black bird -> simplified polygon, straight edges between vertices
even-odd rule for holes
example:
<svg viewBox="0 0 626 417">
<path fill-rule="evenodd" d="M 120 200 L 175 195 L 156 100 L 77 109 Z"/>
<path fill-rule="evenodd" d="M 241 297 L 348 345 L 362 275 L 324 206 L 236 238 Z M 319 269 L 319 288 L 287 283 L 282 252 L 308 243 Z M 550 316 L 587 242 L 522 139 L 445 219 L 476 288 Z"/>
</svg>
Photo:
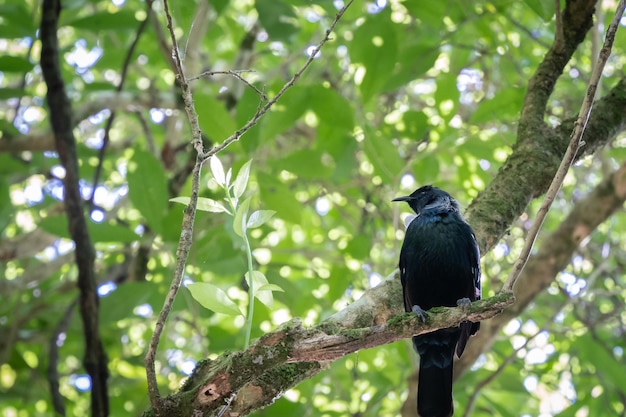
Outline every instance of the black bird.
<svg viewBox="0 0 626 417">
<path fill-rule="evenodd" d="M 408 226 L 400 254 L 399 266 L 403 291 L 405 310 L 425 317 L 425 311 L 433 307 L 465 305 L 481 298 L 480 275 L 480 258 L 479 249 L 472 229 L 462 216 L 457 201 L 441 189 L 428 185 L 420 188 L 408 196 L 396 198 L 392 201 L 406 201 L 416 214 Z M 460 358 L 470 336 L 477 332 L 480 324 L 467 321 L 454 328 L 442 329 L 412 338 L 414 347 L 420 356 L 417 408 L 420 417 L 448 417 L 453 415 L 452 384 L 454 350 Z"/>
</svg>

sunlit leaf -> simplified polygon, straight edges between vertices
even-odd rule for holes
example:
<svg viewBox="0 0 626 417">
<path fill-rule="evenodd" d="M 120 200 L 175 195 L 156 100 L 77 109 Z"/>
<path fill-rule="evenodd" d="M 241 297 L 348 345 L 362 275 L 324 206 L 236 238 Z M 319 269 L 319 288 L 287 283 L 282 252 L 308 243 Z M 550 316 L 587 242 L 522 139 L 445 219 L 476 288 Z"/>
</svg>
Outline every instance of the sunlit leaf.
<svg viewBox="0 0 626 417">
<path fill-rule="evenodd" d="M 225 182 L 226 188 L 229 188 L 231 183 L 232 173 L 232 168 L 229 168 L 227 172 L 226 171 Z"/>
<path fill-rule="evenodd" d="M 224 291 L 218 287 L 206 282 L 196 283 L 188 284 L 187 287 L 194 299 L 200 303 L 204 307 L 217 313 L 235 316 L 243 315 L 241 311 L 234 301 L 232 301 Z"/>
<path fill-rule="evenodd" d="M 260 291 L 271 291 L 284 292 L 284 291 L 280 286 L 273 284 L 264 284 L 255 290 Z"/>
<path fill-rule="evenodd" d="M 257 210 L 252 213 L 249 217 L 247 223 L 247 228 L 255 228 L 260 226 L 272 217 L 277 211 L 271 210 Z"/>
<path fill-rule="evenodd" d="M 201 211 L 214 212 L 225 212 L 230 214 L 230 212 L 222 203 L 209 198 L 199 197 L 197 201 L 196 209 Z M 170 201 L 182 204 L 186 206 L 190 204 L 190 197 L 177 197 L 170 199 Z"/>
<path fill-rule="evenodd" d="M 179 203 L 184 205 L 187 206 L 190 204 L 190 197 L 174 197 L 176 198 L 172 198 L 168 201 Z"/>
<path fill-rule="evenodd" d="M 554 2 L 549 1 L 545 0 L 524 0 L 524 4 L 525 2 L 538 16 L 542 18 L 544 22 L 549 22 L 554 15 L 555 9 Z"/>
<path fill-rule="evenodd" d="M 246 233 L 247 229 L 247 219 L 249 207 L 250 205 L 251 197 L 246 198 L 237 209 L 233 221 L 233 229 L 236 234 L 242 237 Z"/>
<path fill-rule="evenodd" d="M 240 198 L 245 191 L 249 178 L 250 171 L 252 160 L 248 161 L 241 167 L 233 184 L 233 193 L 236 198 Z"/>
<path fill-rule="evenodd" d="M 211 171 L 216 182 L 220 185 L 224 186 L 226 183 L 225 175 L 223 166 L 216 154 L 210 158 L 210 165 Z"/>
<path fill-rule="evenodd" d="M 276 291 L 274 287 L 278 288 L 278 292 L 283 290 L 279 287 L 268 283 L 268 281 L 264 274 L 260 271 L 254 270 L 253 273 L 253 282 L 254 296 L 265 305 L 269 308 L 273 308 L 274 299 L 272 291 Z M 245 278 L 248 285 L 250 285 L 249 276 L 246 272 Z"/>
</svg>

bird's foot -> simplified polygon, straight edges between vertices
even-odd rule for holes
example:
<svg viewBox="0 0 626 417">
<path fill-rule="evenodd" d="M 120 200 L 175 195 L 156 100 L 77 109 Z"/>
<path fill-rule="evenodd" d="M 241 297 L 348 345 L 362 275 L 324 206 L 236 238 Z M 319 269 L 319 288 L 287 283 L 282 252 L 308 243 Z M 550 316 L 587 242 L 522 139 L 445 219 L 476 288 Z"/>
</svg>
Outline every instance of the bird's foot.
<svg viewBox="0 0 626 417">
<path fill-rule="evenodd" d="M 424 321 L 425 323 L 426 319 L 427 312 L 424 310 L 418 305 L 413 305 L 412 308 L 412 312 L 418 316 L 423 323 Z"/>
<path fill-rule="evenodd" d="M 457 306 L 461 308 L 465 311 L 468 311 L 471 305 L 471 301 L 469 298 L 465 297 L 458 300 L 457 301 Z"/>
</svg>

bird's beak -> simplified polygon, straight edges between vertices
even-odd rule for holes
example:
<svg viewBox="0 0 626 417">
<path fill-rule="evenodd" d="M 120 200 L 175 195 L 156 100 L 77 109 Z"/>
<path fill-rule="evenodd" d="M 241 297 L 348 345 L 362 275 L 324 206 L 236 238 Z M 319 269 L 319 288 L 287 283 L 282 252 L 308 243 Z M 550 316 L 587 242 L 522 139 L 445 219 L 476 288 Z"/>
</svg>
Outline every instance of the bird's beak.
<svg viewBox="0 0 626 417">
<path fill-rule="evenodd" d="M 413 197 L 409 196 L 403 196 L 395 198 L 391 201 L 394 202 L 409 201 L 413 200 Z"/>
</svg>

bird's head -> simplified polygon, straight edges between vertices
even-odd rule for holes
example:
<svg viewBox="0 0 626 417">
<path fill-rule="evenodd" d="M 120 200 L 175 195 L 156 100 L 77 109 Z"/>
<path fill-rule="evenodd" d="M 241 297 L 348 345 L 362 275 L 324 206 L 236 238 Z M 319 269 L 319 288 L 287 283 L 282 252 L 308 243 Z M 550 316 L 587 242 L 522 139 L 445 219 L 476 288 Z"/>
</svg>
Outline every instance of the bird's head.
<svg viewBox="0 0 626 417">
<path fill-rule="evenodd" d="M 418 216 L 419 215 L 426 210 L 431 209 L 446 211 L 460 211 L 459 206 L 455 199 L 451 197 L 448 193 L 436 187 L 428 185 L 421 187 L 408 196 L 404 196 L 393 199 L 392 201 L 406 201 Z"/>
</svg>

